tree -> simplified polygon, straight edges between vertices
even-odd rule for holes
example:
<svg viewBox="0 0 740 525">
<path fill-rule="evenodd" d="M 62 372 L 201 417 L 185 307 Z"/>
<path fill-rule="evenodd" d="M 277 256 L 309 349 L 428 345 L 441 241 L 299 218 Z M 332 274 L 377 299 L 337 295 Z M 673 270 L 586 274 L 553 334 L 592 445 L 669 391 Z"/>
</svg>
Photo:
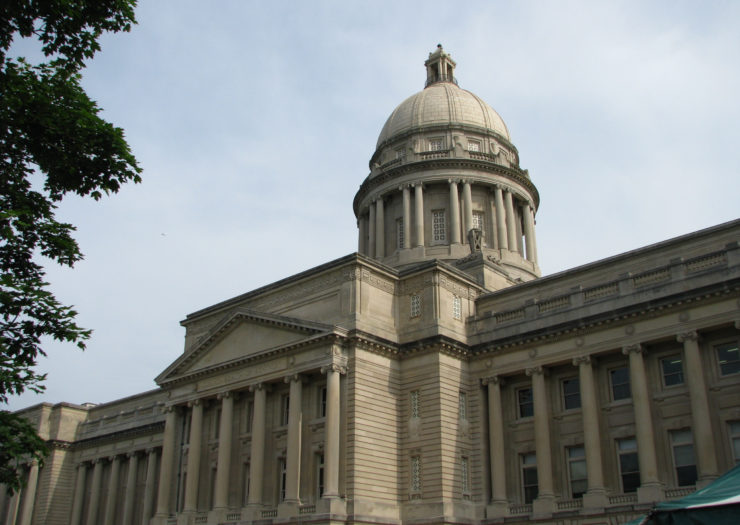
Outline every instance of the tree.
<svg viewBox="0 0 740 525">
<path fill-rule="evenodd" d="M 123 131 L 99 117 L 100 108 L 87 95 L 80 85 L 80 71 L 100 48 L 98 41 L 103 32 L 129 31 L 133 23 L 136 0 L 5 0 L 0 3 L 0 406 L 7 403 L 8 397 L 29 390 L 41 393 L 45 376 L 34 369 L 39 355 L 44 355 L 43 342 L 50 339 L 72 343 L 83 349 L 91 332 L 77 325 L 73 309 L 58 302 L 48 288 L 42 263 L 52 262 L 71 267 L 83 256 L 73 236 L 75 226 L 55 220 L 55 211 L 64 196 L 71 193 L 96 199 L 119 190 L 122 183 L 140 181 L 140 169 L 124 138 Z M 45 443 L 26 420 L 6 410 L 0 410 L 0 481 L 14 491 L 20 487 L 19 462 L 34 459 L 42 461 L 46 453 Z M 12 43 L 18 38 L 35 38 L 40 42 L 45 61 L 33 64 L 23 58 L 9 58 Z"/>
</svg>

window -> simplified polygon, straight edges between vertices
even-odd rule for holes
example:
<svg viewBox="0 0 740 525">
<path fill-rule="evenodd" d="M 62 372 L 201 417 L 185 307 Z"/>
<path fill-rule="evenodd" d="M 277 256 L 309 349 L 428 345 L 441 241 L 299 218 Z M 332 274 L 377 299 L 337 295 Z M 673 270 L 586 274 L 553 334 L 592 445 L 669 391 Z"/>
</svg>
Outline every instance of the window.
<svg viewBox="0 0 740 525">
<path fill-rule="evenodd" d="M 523 388 L 516 391 L 517 396 L 518 410 L 518 417 L 521 418 L 532 417 L 534 413 L 533 410 L 533 396 L 531 388 Z"/>
<path fill-rule="evenodd" d="M 429 151 L 442 151 L 443 147 L 443 140 L 440 138 L 436 138 L 434 139 L 430 139 L 429 142 Z"/>
<path fill-rule="evenodd" d="M 323 497 L 324 491 L 324 454 L 316 454 L 316 489 L 317 499 Z"/>
<path fill-rule="evenodd" d="M 420 418 L 419 401 L 419 390 L 415 390 L 410 392 L 410 418 Z"/>
<path fill-rule="evenodd" d="M 417 493 L 421 492 L 421 473 L 420 456 L 412 456 L 410 460 L 410 491 L 413 493 Z"/>
<path fill-rule="evenodd" d="M 458 411 L 459 419 L 463 420 L 467 420 L 467 396 L 466 392 L 461 391 L 459 394 L 458 407 Z"/>
<path fill-rule="evenodd" d="M 581 407 L 580 389 L 579 378 L 570 378 L 562 381 L 563 406 L 565 410 L 576 409 Z"/>
<path fill-rule="evenodd" d="M 278 461 L 279 474 L 280 478 L 279 491 L 279 501 L 282 502 L 285 500 L 286 494 L 287 474 L 286 463 L 286 458 L 280 458 Z"/>
<path fill-rule="evenodd" d="M 624 493 L 635 492 L 640 485 L 640 475 L 636 440 L 633 438 L 617 439 L 617 445 L 620 473 L 622 481 L 622 489 Z"/>
<path fill-rule="evenodd" d="M 481 230 L 481 240 L 485 239 L 485 216 L 483 212 L 478 211 L 474 211 L 472 216 L 473 220 L 473 228 Z"/>
<path fill-rule="evenodd" d="M 454 295 L 453 299 L 453 303 L 452 307 L 453 311 L 453 318 L 459 320 L 461 319 L 462 315 L 462 302 L 460 297 Z"/>
<path fill-rule="evenodd" d="M 288 394 L 283 394 L 280 399 L 281 400 L 280 409 L 281 410 L 280 415 L 280 422 L 282 426 L 288 425 L 289 421 L 289 405 L 290 399 Z"/>
<path fill-rule="evenodd" d="M 470 496 L 470 484 L 469 477 L 470 479 L 469 468 L 469 457 L 461 457 L 461 470 L 462 486 L 462 490 L 463 496 Z"/>
<path fill-rule="evenodd" d="M 740 372 L 740 350 L 737 343 L 730 343 L 717 346 L 716 348 L 718 361 L 720 368 L 720 372 L 723 376 Z"/>
<path fill-rule="evenodd" d="M 468 143 L 468 151 L 473 152 L 480 152 L 481 145 L 480 141 L 474 140 L 469 140 Z"/>
<path fill-rule="evenodd" d="M 681 355 L 674 355 L 660 360 L 664 386 L 671 386 L 683 384 L 684 382 Z"/>
<path fill-rule="evenodd" d="M 520 456 L 522 475 L 522 488 L 524 503 L 527 504 L 531 503 L 538 497 L 538 483 L 536 459 L 536 453 L 527 453 Z"/>
<path fill-rule="evenodd" d="M 404 245 L 404 236 L 405 234 L 404 229 L 403 220 L 404 219 L 400 218 L 396 220 L 397 244 L 397 249 L 403 249 Z"/>
<path fill-rule="evenodd" d="M 740 464 L 740 421 L 728 422 L 730 434 L 730 438 L 732 449 L 734 459 L 736 464 Z"/>
<path fill-rule="evenodd" d="M 676 472 L 676 478 L 678 486 L 691 486 L 695 485 L 697 478 L 697 473 L 693 442 L 693 437 L 690 429 L 681 429 L 683 430 L 671 431 L 670 434 Z"/>
<path fill-rule="evenodd" d="M 612 400 L 616 401 L 618 400 L 631 398 L 631 391 L 630 386 L 629 371 L 628 367 L 622 367 L 610 370 L 610 379 L 612 395 Z"/>
<path fill-rule="evenodd" d="M 580 498 L 587 490 L 587 474 L 584 446 L 566 447 L 568 465 L 571 494 L 571 498 Z"/>
<path fill-rule="evenodd" d="M 214 412 L 212 422 L 212 430 L 211 434 L 213 439 L 219 439 L 220 435 L 221 408 L 217 408 Z"/>
<path fill-rule="evenodd" d="M 318 395 L 318 417 L 326 417 L 327 392 L 326 386 L 324 386 L 319 388 Z"/>
<path fill-rule="evenodd" d="M 432 210 L 433 220 L 433 242 L 442 242 L 446 241 L 446 229 L 445 210 Z"/>
<path fill-rule="evenodd" d="M 254 402 L 251 400 L 246 403 L 245 410 L 245 433 L 251 433 L 253 424 L 254 410 Z"/>
<path fill-rule="evenodd" d="M 421 316 L 421 297 L 417 294 L 412 294 L 410 300 L 410 317 L 414 318 Z"/>
</svg>

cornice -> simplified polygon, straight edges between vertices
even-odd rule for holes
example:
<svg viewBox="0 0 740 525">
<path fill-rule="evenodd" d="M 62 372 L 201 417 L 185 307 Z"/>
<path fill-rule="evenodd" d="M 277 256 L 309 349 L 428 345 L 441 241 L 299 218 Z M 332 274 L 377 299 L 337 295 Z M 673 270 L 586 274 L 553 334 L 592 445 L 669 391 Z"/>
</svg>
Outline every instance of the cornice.
<svg viewBox="0 0 740 525">
<path fill-rule="evenodd" d="M 150 435 L 164 432 L 164 421 L 154 423 L 138 427 L 132 428 L 92 437 L 78 440 L 71 444 L 72 448 L 78 450 L 92 447 L 109 442 L 122 440 L 145 435 Z"/>
</svg>

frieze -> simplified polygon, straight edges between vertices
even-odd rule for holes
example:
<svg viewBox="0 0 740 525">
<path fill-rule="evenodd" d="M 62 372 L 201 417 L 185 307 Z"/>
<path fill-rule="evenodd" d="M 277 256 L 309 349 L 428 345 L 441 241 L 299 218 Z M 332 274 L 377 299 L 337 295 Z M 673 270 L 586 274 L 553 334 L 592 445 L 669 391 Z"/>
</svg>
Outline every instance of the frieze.
<svg viewBox="0 0 740 525">
<path fill-rule="evenodd" d="M 473 288 L 466 285 L 464 286 L 457 283 L 444 276 L 440 276 L 439 282 L 440 286 L 446 289 L 456 295 L 474 300 L 477 296 L 477 291 Z"/>
<path fill-rule="evenodd" d="M 251 379 L 259 376 L 286 369 L 287 367 L 285 357 L 278 359 L 274 359 L 254 364 L 236 371 L 201 380 L 197 384 L 197 391 L 205 391 Z"/>
<path fill-rule="evenodd" d="M 361 281 L 365 282 L 385 292 L 393 294 L 395 291 L 395 283 L 382 278 L 376 274 L 368 270 L 363 268 L 361 272 Z"/>
<path fill-rule="evenodd" d="M 331 273 L 291 287 L 288 290 L 281 293 L 276 293 L 262 300 L 258 299 L 253 303 L 257 309 L 269 310 L 270 307 L 286 303 L 294 299 L 308 296 L 318 291 L 324 291 L 329 288 L 341 283 L 345 280 L 344 271 L 338 270 Z"/>
</svg>

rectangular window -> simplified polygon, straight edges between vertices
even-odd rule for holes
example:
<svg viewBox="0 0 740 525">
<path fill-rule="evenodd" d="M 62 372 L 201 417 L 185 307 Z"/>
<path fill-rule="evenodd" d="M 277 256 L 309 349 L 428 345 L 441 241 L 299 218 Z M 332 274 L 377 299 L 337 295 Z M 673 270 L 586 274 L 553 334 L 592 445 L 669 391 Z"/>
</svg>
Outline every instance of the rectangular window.
<svg viewBox="0 0 740 525">
<path fill-rule="evenodd" d="M 518 417 L 521 418 L 532 417 L 534 413 L 533 410 L 533 394 L 531 388 L 523 388 L 516 391 L 517 396 L 518 412 Z"/>
<path fill-rule="evenodd" d="M 214 413 L 212 433 L 213 439 L 219 439 L 220 435 L 221 408 L 217 408 Z"/>
<path fill-rule="evenodd" d="M 733 456 L 736 464 L 740 464 L 740 421 L 728 422 L 730 435 L 730 440 L 732 448 Z"/>
<path fill-rule="evenodd" d="M 429 142 L 429 151 L 442 151 L 443 147 L 443 140 L 440 138 L 436 138 L 434 139 L 430 139 Z"/>
<path fill-rule="evenodd" d="M 623 493 L 628 493 L 635 492 L 640 485 L 640 475 L 636 441 L 635 438 L 617 439 L 617 446 L 621 480 Z"/>
<path fill-rule="evenodd" d="M 445 210 L 432 210 L 433 220 L 433 241 L 438 242 L 442 242 L 446 241 L 446 227 Z"/>
<path fill-rule="evenodd" d="M 565 410 L 576 409 L 581 407 L 580 389 L 579 378 L 570 378 L 562 381 L 563 406 Z"/>
<path fill-rule="evenodd" d="M 571 493 L 573 499 L 582 497 L 587 490 L 587 476 L 584 446 L 566 447 Z"/>
<path fill-rule="evenodd" d="M 474 211 L 472 216 L 473 220 L 473 228 L 481 231 L 481 239 L 485 241 L 485 216 L 483 212 L 478 211 Z"/>
<path fill-rule="evenodd" d="M 683 430 L 671 431 L 670 434 L 676 472 L 676 478 L 678 486 L 691 486 L 695 485 L 697 478 L 697 473 L 693 442 L 693 437 L 690 429 L 681 429 Z"/>
<path fill-rule="evenodd" d="M 731 343 L 720 345 L 715 347 L 717 352 L 717 356 L 721 375 L 725 375 L 734 374 L 740 372 L 740 350 L 737 343 Z"/>
<path fill-rule="evenodd" d="M 246 403 L 244 416 L 245 418 L 245 433 L 251 433 L 253 424 L 254 410 L 254 402 L 251 400 Z"/>
<path fill-rule="evenodd" d="M 481 150 L 481 145 L 480 141 L 473 140 L 469 140 L 468 143 L 468 151 L 473 152 L 480 152 Z"/>
<path fill-rule="evenodd" d="M 287 476 L 286 459 L 281 457 L 278 461 L 279 474 L 280 478 L 279 491 L 279 502 L 284 502 L 286 494 Z"/>
<path fill-rule="evenodd" d="M 520 456 L 522 475 L 522 488 L 524 503 L 527 504 L 531 503 L 538 497 L 538 482 L 536 458 L 536 453 L 527 453 Z"/>
<path fill-rule="evenodd" d="M 415 318 L 421 316 L 421 297 L 417 294 L 412 294 L 410 300 L 410 317 Z"/>
<path fill-rule="evenodd" d="M 631 393 L 629 373 L 628 367 L 622 367 L 609 370 L 612 396 L 612 400 L 617 401 L 615 400 L 627 399 L 631 398 Z"/>
<path fill-rule="evenodd" d="M 324 386 L 319 388 L 318 397 L 318 417 L 326 417 L 327 388 Z"/>
<path fill-rule="evenodd" d="M 469 468 L 469 457 L 461 457 L 461 468 L 462 486 L 462 490 L 463 496 L 470 496 L 470 484 L 469 477 L 470 479 Z"/>
<path fill-rule="evenodd" d="M 317 492 L 317 496 L 319 499 L 323 497 L 324 491 L 324 454 L 316 454 L 316 462 L 317 468 L 316 475 L 317 485 L 316 483 Z"/>
<path fill-rule="evenodd" d="M 403 249 L 404 245 L 404 235 L 405 235 L 403 222 L 403 218 L 396 219 L 397 242 L 397 249 Z"/>
<path fill-rule="evenodd" d="M 454 295 L 453 300 L 453 318 L 457 320 L 460 320 L 462 316 L 462 302 L 460 297 Z"/>
<path fill-rule="evenodd" d="M 280 408 L 280 421 L 282 426 L 288 425 L 289 422 L 290 398 L 288 394 L 283 394 L 280 399 L 281 403 Z"/>
<path fill-rule="evenodd" d="M 410 489 L 411 493 L 417 493 L 421 492 L 421 473 L 420 456 L 412 456 L 410 460 Z"/>
<path fill-rule="evenodd" d="M 420 416 L 419 393 L 418 389 L 410 392 L 410 418 L 419 418 Z"/>
<path fill-rule="evenodd" d="M 674 355 L 660 360 L 664 386 L 668 387 L 669 386 L 679 385 L 684 383 L 681 355 Z"/>
<path fill-rule="evenodd" d="M 458 407 L 459 419 L 463 420 L 467 420 L 467 396 L 466 392 L 460 391 L 459 396 Z"/>
</svg>

